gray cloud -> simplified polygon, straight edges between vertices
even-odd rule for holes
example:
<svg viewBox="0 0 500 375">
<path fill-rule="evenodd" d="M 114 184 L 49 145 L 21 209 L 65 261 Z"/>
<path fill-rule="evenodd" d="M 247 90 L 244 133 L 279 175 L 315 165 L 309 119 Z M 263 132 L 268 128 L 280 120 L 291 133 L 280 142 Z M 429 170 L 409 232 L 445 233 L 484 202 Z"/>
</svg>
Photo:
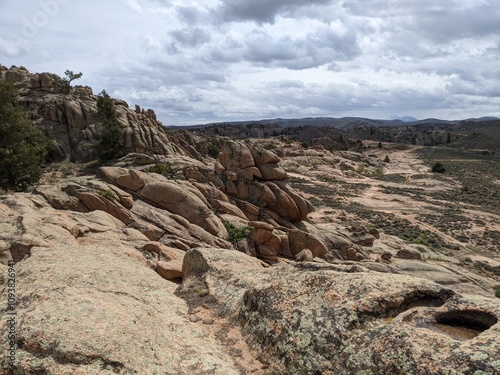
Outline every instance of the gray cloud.
<svg viewBox="0 0 500 375">
<path fill-rule="evenodd" d="M 317 4 L 326 4 L 331 3 L 332 0 L 310 0 L 306 2 L 302 0 L 275 0 L 271 1 L 265 0 L 223 0 L 222 4 L 216 9 L 216 14 L 222 14 L 224 21 L 254 21 L 260 24 L 265 23 L 274 23 L 277 16 L 281 14 L 286 14 L 292 12 L 298 8 L 302 8 Z"/>
<path fill-rule="evenodd" d="M 200 28 L 183 28 L 183 29 L 171 31 L 170 35 L 174 38 L 177 43 L 190 48 L 197 47 L 198 45 L 206 43 L 210 41 L 210 34 L 204 30 Z"/>
<path fill-rule="evenodd" d="M 276 117 L 333 116 L 347 115 L 386 118 L 405 115 L 420 117 L 476 117 L 500 111 L 500 70 L 498 63 L 500 52 L 500 9 L 494 1 L 444 0 L 437 3 L 433 0 L 372 0 L 315 1 L 283 0 L 222 0 L 209 2 L 152 0 L 145 1 L 125 0 L 114 5 L 112 18 L 109 14 L 110 5 L 98 0 L 62 4 L 28 37 L 23 36 L 23 27 L 45 11 L 36 1 L 0 2 L 0 62 L 5 65 L 23 65 L 32 71 L 51 71 L 62 75 L 65 69 L 84 72 L 81 84 L 91 85 L 97 93 L 103 88 L 116 97 L 154 109 L 165 124 L 177 124 Z"/>
</svg>

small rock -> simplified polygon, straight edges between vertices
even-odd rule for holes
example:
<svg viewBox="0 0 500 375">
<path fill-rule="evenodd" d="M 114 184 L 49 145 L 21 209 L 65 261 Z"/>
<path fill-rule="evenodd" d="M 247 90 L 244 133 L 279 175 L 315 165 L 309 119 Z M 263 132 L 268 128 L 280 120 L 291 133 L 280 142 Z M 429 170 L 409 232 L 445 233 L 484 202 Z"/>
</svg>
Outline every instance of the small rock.
<svg viewBox="0 0 500 375">
<path fill-rule="evenodd" d="M 295 257 L 295 260 L 298 261 L 304 261 L 309 262 L 313 261 L 314 257 L 312 251 L 308 249 L 304 249 L 298 253 Z"/>
<path fill-rule="evenodd" d="M 392 257 L 392 253 L 388 252 L 384 252 L 380 257 L 382 259 L 388 261 L 390 261 Z"/>
<path fill-rule="evenodd" d="M 373 228 L 369 231 L 369 235 L 370 234 L 374 237 L 376 238 L 374 239 L 380 239 L 380 235 L 379 231 L 375 228 Z"/>
<path fill-rule="evenodd" d="M 157 273 L 162 277 L 167 280 L 171 280 L 182 277 L 182 261 L 176 260 L 169 261 L 158 261 L 156 268 Z"/>
<path fill-rule="evenodd" d="M 421 260 L 422 258 L 421 253 L 416 250 L 413 250 L 406 248 L 398 251 L 397 256 L 402 259 L 410 259 Z"/>
<path fill-rule="evenodd" d="M 198 322 L 202 320 L 201 318 L 197 316 L 192 316 L 192 315 L 188 317 L 189 321 L 194 323 Z"/>
</svg>

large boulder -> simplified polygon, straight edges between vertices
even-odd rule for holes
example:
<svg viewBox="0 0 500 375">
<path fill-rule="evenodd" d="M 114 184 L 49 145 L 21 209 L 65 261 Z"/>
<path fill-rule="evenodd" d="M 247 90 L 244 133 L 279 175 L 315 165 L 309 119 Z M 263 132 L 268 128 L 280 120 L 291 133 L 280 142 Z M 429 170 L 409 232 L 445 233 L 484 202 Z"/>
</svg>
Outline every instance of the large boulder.
<svg viewBox="0 0 500 375">
<path fill-rule="evenodd" d="M 254 166 L 255 164 L 250 148 L 246 145 L 240 142 L 228 141 L 224 145 L 218 157 L 219 162 L 226 170 L 231 171 L 238 171 L 245 168 Z"/>
<path fill-rule="evenodd" d="M 163 180 L 158 181 L 149 179 L 140 193 L 142 197 L 160 207 L 183 217 L 192 223 L 201 227 L 210 233 L 215 235 L 223 231 L 223 226 L 221 222 L 213 213 L 204 201 L 194 193 L 174 182 Z"/>
<path fill-rule="evenodd" d="M 247 202 L 258 207 L 271 210 L 284 220 L 294 222 L 307 219 L 307 215 L 314 210 L 312 205 L 286 183 L 287 174 L 279 165 L 280 158 L 270 151 L 257 148 L 250 147 L 240 142 L 226 141 L 216 163 L 211 181 L 216 185 L 221 186 L 227 195 Z"/>
</svg>

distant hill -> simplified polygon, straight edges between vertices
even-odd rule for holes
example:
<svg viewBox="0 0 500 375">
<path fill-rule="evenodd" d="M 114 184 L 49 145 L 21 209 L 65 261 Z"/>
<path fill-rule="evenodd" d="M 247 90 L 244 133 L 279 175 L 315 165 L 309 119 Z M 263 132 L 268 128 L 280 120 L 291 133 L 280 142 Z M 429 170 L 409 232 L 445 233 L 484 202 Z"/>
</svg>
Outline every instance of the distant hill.
<svg viewBox="0 0 500 375">
<path fill-rule="evenodd" d="M 206 124 L 189 126 L 180 126 L 170 127 L 177 129 L 200 129 L 218 127 L 236 127 L 240 126 L 243 127 L 255 125 L 269 125 L 283 127 L 317 126 L 322 127 L 327 126 L 339 129 L 349 129 L 370 126 L 380 127 L 397 126 L 410 126 L 424 124 L 431 124 L 436 125 L 461 123 L 465 121 L 480 122 L 496 121 L 500 119 L 495 117 L 482 117 L 477 119 L 455 120 L 443 120 L 434 118 L 430 118 L 418 120 L 413 117 L 406 116 L 396 119 L 388 120 L 374 119 L 359 117 L 343 117 L 339 118 L 327 117 L 312 117 L 296 119 L 285 119 L 279 118 L 247 121 L 229 122 L 210 123 Z"/>
<path fill-rule="evenodd" d="M 200 132 L 210 135 L 218 135 L 239 138 L 261 138 L 283 136 L 301 142 L 310 146 L 321 145 L 329 149 L 350 149 L 359 147 L 359 140 L 370 140 L 380 142 L 390 142 L 430 146 L 445 145 L 449 146 L 500 151 L 500 119 L 493 117 L 483 117 L 475 119 L 457 120 L 451 121 L 432 118 L 410 121 L 404 121 L 400 119 L 385 120 L 356 117 L 345 117 L 339 118 L 319 117 L 317 118 L 285 119 L 280 118 L 251 121 L 215 123 L 183 127 L 171 127 L 171 129 L 183 129 Z"/>
</svg>

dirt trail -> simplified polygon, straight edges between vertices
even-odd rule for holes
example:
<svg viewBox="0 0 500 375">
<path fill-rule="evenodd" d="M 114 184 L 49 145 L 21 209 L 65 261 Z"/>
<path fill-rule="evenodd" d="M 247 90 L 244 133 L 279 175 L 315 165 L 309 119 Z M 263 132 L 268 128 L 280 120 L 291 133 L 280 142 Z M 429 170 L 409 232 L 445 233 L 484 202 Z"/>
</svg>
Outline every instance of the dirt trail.
<svg viewBox="0 0 500 375">
<path fill-rule="evenodd" d="M 456 182 L 450 179 L 446 181 L 437 180 L 430 176 L 426 178 L 422 176 L 430 173 L 429 168 L 415 152 L 422 146 L 412 146 L 407 149 L 401 150 L 392 150 L 380 149 L 370 152 L 380 159 L 389 154 L 390 161 L 384 168 L 384 175 L 398 174 L 407 178 L 402 182 L 388 182 L 370 178 L 366 179 L 364 183 L 368 183 L 372 186 L 366 190 L 358 197 L 352 198 L 349 200 L 363 205 L 368 208 L 379 211 L 387 212 L 408 220 L 413 224 L 417 225 L 436 234 L 451 244 L 463 246 L 463 244 L 448 234 L 443 232 L 432 226 L 422 222 L 415 217 L 417 214 L 428 213 L 432 212 L 433 205 L 426 201 L 412 199 L 411 194 L 400 195 L 392 193 L 388 194 L 383 191 L 384 187 L 393 187 L 406 189 L 411 188 L 423 188 L 427 191 L 446 190 L 456 187 Z M 414 179 L 415 175 L 420 178 Z"/>
</svg>

